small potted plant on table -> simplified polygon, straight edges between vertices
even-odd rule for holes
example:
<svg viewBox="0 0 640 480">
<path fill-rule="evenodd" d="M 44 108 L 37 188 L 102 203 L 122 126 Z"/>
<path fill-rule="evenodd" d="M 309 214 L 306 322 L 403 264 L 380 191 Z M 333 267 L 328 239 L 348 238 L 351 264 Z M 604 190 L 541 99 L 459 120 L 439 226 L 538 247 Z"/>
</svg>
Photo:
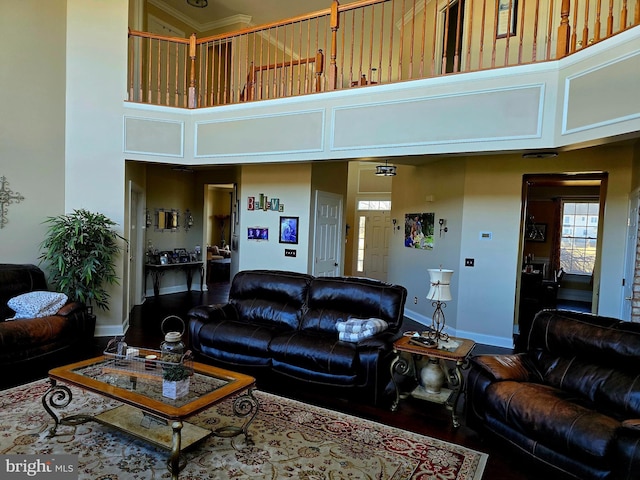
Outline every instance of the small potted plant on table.
<svg viewBox="0 0 640 480">
<path fill-rule="evenodd" d="M 178 399 L 187 394 L 189 390 L 190 378 L 190 372 L 188 368 L 180 364 L 173 365 L 167 365 L 163 366 L 163 384 L 162 391 L 163 396 L 173 399 Z"/>
</svg>

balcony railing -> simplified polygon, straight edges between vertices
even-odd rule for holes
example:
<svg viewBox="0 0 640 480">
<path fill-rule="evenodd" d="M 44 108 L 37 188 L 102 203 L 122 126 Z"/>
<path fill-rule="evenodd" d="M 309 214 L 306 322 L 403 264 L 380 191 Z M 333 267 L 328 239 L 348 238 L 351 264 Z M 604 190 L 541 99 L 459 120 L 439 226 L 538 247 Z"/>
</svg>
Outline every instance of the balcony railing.
<svg viewBox="0 0 640 480">
<path fill-rule="evenodd" d="M 554 60 L 576 52 L 640 23 L 640 0 L 363 0 L 343 5 L 334 0 L 328 9 L 266 25 L 200 39 L 193 35 L 188 39 L 162 36 L 143 32 L 129 31 L 129 101 L 185 108 L 206 107 L 294 96 L 318 92 L 417 79 Z"/>
</svg>

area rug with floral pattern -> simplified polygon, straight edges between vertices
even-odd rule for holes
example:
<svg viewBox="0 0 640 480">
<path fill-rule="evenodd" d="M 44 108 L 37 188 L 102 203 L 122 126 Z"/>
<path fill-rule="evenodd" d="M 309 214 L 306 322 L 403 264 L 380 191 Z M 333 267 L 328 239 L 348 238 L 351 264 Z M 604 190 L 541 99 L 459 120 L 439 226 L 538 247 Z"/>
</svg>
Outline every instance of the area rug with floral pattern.
<svg viewBox="0 0 640 480">
<path fill-rule="evenodd" d="M 179 477 L 184 480 L 243 479 L 357 480 L 362 479 L 480 480 L 488 455 L 467 448 L 356 417 L 313 406 L 256 390 L 255 395 L 259 402 L 259 412 L 249 427 L 254 445 L 248 445 L 243 435 L 233 438 L 209 437 L 184 454 L 186 465 Z M 70 454 L 78 457 L 78 478 L 96 480 L 165 479 L 170 477 L 167 467 L 168 451 L 93 421 L 73 426 L 60 426 L 55 436 L 47 436 L 54 421 L 42 406 L 42 397 L 50 385 L 45 379 L 0 392 L 0 455 L 37 455 Z M 118 407 L 119 402 L 72 387 L 73 400 L 60 413 L 69 415 L 82 414 L 92 415 Z M 218 404 L 190 418 L 189 423 L 213 430 L 234 420 L 232 398 Z"/>
</svg>

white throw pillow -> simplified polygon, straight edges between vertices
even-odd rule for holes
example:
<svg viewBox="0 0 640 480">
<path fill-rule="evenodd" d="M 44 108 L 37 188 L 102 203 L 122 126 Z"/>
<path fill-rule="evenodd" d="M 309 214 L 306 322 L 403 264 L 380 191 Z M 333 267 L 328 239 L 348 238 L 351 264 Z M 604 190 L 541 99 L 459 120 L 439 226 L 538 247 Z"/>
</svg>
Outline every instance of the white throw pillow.
<svg viewBox="0 0 640 480">
<path fill-rule="evenodd" d="M 68 298 L 65 294 L 61 293 L 45 291 L 33 291 L 11 298 L 6 304 L 17 313 L 15 316 L 9 320 L 24 318 L 35 318 L 55 315 L 66 303 Z"/>
<path fill-rule="evenodd" d="M 361 319 L 355 318 L 350 318 L 344 322 L 337 322 L 336 327 L 339 333 L 339 340 L 350 342 L 358 342 L 363 339 L 376 335 L 376 334 L 386 330 L 388 326 L 387 322 L 378 318 Z"/>
</svg>

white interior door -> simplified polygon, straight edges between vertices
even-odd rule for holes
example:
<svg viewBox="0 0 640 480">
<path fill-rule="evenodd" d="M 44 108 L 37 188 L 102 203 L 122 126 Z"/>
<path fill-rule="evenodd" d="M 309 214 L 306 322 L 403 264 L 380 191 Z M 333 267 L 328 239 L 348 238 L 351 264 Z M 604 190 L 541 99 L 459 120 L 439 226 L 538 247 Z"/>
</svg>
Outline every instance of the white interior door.
<svg viewBox="0 0 640 480">
<path fill-rule="evenodd" d="M 366 214 L 365 230 L 364 275 L 370 278 L 386 281 L 388 268 L 388 255 L 389 241 L 391 230 L 391 225 L 390 212 L 386 211 L 371 211 Z"/>
<path fill-rule="evenodd" d="M 136 305 L 143 304 L 143 272 L 144 256 L 143 252 L 145 216 L 143 211 L 144 195 L 141 189 L 131 181 L 130 184 L 129 227 L 129 237 L 128 252 L 129 258 L 128 287 L 128 312 Z"/>
<path fill-rule="evenodd" d="M 316 192 L 314 257 L 313 272 L 314 276 L 323 276 L 330 277 L 339 276 L 341 271 L 342 207 L 343 199 L 341 195 L 318 191 Z"/>
<path fill-rule="evenodd" d="M 628 321 L 632 321 L 632 314 L 633 286 L 636 267 L 636 256 L 638 241 L 638 223 L 640 211 L 639 209 L 640 203 L 640 191 L 636 189 L 630 198 L 628 228 L 626 250 L 625 270 L 622 307 L 621 318 Z"/>
</svg>

